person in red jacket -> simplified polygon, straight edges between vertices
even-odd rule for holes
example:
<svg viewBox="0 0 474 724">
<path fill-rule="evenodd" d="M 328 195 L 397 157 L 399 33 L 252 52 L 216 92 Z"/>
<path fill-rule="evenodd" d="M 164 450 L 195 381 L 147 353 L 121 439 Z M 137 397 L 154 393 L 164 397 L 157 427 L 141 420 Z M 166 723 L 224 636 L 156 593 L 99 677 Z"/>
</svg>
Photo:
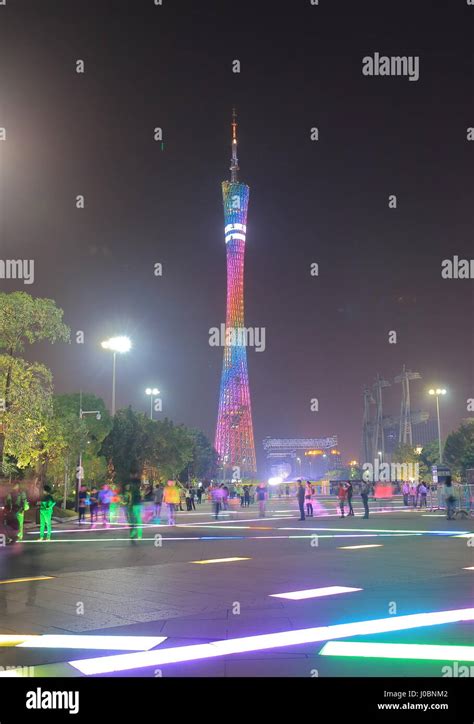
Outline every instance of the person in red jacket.
<svg viewBox="0 0 474 724">
<path fill-rule="evenodd" d="M 339 499 L 339 502 L 341 514 L 340 516 L 341 518 L 345 517 L 344 510 L 344 505 L 346 498 L 347 491 L 346 490 L 344 483 L 340 482 L 339 485 L 337 495 Z"/>
</svg>

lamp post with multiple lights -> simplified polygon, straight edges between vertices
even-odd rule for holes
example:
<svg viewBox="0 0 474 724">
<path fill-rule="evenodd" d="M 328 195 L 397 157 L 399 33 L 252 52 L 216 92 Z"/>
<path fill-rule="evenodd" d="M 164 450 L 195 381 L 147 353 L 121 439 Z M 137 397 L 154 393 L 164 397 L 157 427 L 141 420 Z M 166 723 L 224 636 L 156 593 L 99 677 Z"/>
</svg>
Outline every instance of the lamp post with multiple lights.
<svg viewBox="0 0 474 724">
<path fill-rule="evenodd" d="M 429 395 L 436 397 L 437 419 L 438 431 L 439 453 L 439 462 L 442 463 L 442 448 L 441 435 L 440 418 L 439 397 L 443 395 L 447 394 L 447 390 L 443 388 L 433 388 L 429 390 Z"/>
<path fill-rule="evenodd" d="M 155 396 L 156 398 L 156 395 L 160 394 L 160 390 L 158 388 L 154 387 L 155 388 L 146 388 L 145 392 L 147 394 L 146 395 L 150 396 L 150 420 L 153 420 L 153 401 Z"/>
<path fill-rule="evenodd" d="M 128 337 L 120 336 L 111 338 L 102 342 L 101 345 L 103 349 L 107 349 L 113 351 L 113 365 L 112 388 L 112 416 L 115 416 L 116 404 L 116 353 L 126 353 L 131 349 L 132 345 L 131 341 Z"/>
</svg>

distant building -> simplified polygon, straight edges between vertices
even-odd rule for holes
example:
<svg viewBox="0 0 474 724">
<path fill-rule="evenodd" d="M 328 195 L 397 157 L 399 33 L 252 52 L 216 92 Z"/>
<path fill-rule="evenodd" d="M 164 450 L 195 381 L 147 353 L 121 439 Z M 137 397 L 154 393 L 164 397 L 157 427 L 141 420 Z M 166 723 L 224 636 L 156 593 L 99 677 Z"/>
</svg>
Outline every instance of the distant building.
<svg viewBox="0 0 474 724">
<path fill-rule="evenodd" d="M 312 480 L 318 480 L 323 479 L 328 471 L 341 467 L 341 456 L 338 446 L 337 435 L 324 438 L 265 438 L 263 445 L 265 453 L 265 468 L 267 477 L 280 477 L 284 479 L 293 480 L 300 477 Z"/>
</svg>

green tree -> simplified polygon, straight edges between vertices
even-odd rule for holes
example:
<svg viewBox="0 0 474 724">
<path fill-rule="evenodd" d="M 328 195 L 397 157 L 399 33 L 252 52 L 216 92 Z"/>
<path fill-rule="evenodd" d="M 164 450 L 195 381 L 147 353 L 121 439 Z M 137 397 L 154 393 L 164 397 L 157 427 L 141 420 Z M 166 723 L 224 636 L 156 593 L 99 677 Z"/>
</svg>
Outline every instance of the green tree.
<svg viewBox="0 0 474 724">
<path fill-rule="evenodd" d="M 1 420 L 0 441 L 0 456 L 5 473 L 7 466 L 7 459 L 11 456 L 18 457 L 18 466 L 24 468 L 34 461 L 35 444 L 40 443 L 39 436 L 41 425 L 47 418 L 50 411 L 52 388 L 51 374 L 47 368 L 36 363 L 30 364 L 16 356 L 24 351 L 26 344 L 32 344 L 38 341 L 48 340 L 52 342 L 69 340 L 70 330 L 62 321 L 63 311 L 50 299 L 35 298 L 23 292 L 0 293 L 0 351 L 4 350 L 1 356 L 0 389 L 0 416 Z M 24 430 L 24 439 L 22 444 L 18 439 L 22 426 Z M 43 449 L 40 444 L 38 451 L 38 458 L 42 455 Z"/>
<path fill-rule="evenodd" d="M 154 422 L 142 413 L 136 413 L 130 406 L 125 409 L 119 410 L 114 417 L 111 429 L 101 444 L 100 452 L 113 466 L 115 483 L 125 484 L 128 480 L 132 469 L 142 470 L 146 463 L 153 461 L 153 444 L 152 427 Z"/>
<path fill-rule="evenodd" d="M 217 472 L 218 458 L 218 454 L 209 440 L 204 433 L 196 429 L 190 429 L 188 433 L 192 441 L 192 458 L 189 464 L 189 474 L 190 478 L 203 479 L 209 479 L 215 477 Z M 182 471 L 181 475 L 187 474 L 187 469 Z"/>
<path fill-rule="evenodd" d="M 432 466 L 439 463 L 439 445 L 437 439 L 436 441 L 432 441 L 423 447 L 419 456 L 420 472 L 420 478 L 426 481 L 430 481 L 432 478 Z"/>
<path fill-rule="evenodd" d="M 84 482 L 88 485 L 105 481 L 106 473 L 106 460 L 100 454 L 100 449 L 103 441 L 112 427 L 112 420 L 102 399 L 92 394 L 82 394 L 82 401 L 79 393 L 55 395 L 53 399 L 53 413 L 49 421 L 47 432 L 49 440 L 47 477 L 49 481 L 57 485 L 62 481 L 69 487 L 75 489 L 71 483 L 75 480 L 75 474 L 78 458 L 81 451 L 84 470 Z M 81 405 L 83 410 L 90 411 L 95 410 L 100 413 L 100 420 L 97 420 L 96 415 L 85 415 L 80 420 L 79 413 Z"/>
<path fill-rule="evenodd" d="M 464 423 L 455 431 L 448 435 L 444 448 L 443 459 L 446 464 L 449 465 L 454 476 L 458 479 L 464 480 L 466 476 L 466 470 L 470 468 L 474 468 L 474 422 Z"/>
<path fill-rule="evenodd" d="M 12 474 L 12 465 L 22 469 L 40 464 L 45 451 L 45 434 L 48 420 L 52 412 L 52 376 L 48 368 L 38 363 L 30 363 L 18 358 L 13 358 L 0 354 L 0 387 L 5 390 L 6 381 L 9 377 L 9 406 L 3 406 L 1 415 L 2 425 L 2 464 L 4 474 Z"/>
</svg>

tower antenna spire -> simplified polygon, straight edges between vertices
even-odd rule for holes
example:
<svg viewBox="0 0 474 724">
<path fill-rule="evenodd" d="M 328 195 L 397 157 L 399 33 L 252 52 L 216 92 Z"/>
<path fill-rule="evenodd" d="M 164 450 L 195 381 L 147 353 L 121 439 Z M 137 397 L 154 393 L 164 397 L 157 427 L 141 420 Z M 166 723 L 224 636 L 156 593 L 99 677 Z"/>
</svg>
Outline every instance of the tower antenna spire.
<svg viewBox="0 0 474 724">
<path fill-rule="evenodd" d="M 238 183 L 238 174 L 239 168 L 237 154 L 237 116 L 235 106 L 232 113 L 232 153 L 230 171 L 231 169 L 231 182 Z"/>
</svg>

